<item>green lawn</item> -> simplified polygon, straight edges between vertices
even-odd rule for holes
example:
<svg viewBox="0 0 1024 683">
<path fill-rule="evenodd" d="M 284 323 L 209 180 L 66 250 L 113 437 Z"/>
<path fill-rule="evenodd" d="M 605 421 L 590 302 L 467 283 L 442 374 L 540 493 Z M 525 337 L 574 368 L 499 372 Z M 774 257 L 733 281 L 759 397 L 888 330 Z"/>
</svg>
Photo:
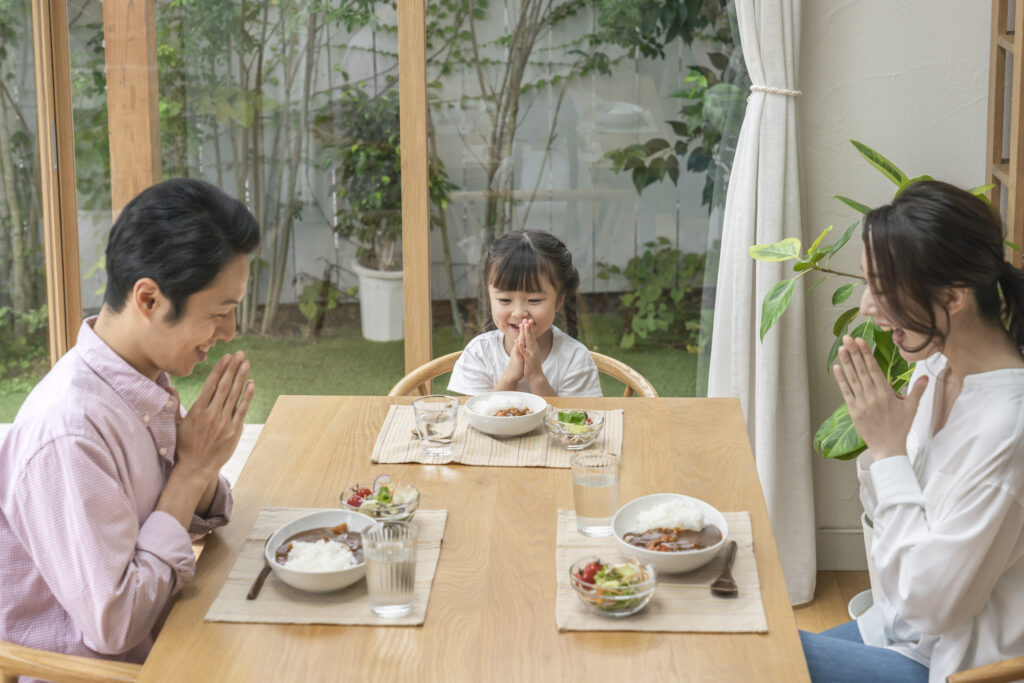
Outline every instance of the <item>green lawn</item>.
<svg viewBox="0 0 1024 683">
<path fill-rule="evenodd" d="M 364 340 L 357 329 L 335 328 L 314 339 L 240 336 L 228 344 L 219 344 L 211 350 L 211 359 L 197 366 L 191 377 L 174 379 L 185 406 L 190 405 L 197 395 L 212 365 L 223 353 L 243 349 L 252 364 L 251 376 L 256 383 L 257 391 L 246 422 L 264 423 L 277 396 L 283 394 L 384 395 L 404 373 L 403 342 L 376 343 Z M 627 363 L 646 376 L 662 396 L 693 396 L 695 391 L 697 355 L 679 349 L 653 348 L 622 350 L 617 345 L 620 319 L 610 314 L 588 315 L 581 326 L 585 332 L 580 338 L 592 348 Z M 11 422 L 27 393 L 22 392 L 5 394 L 0 383 L 0 422 Z M 465 343 L 453 338 L 447 328 L 434 333 L 434 354 L 438 356 L 461 348 Z M 624 386 L 602 375 L 603 390 L 606 395 L 621 395 Z M 441 391 L 448 381 L 446 376 L 434 384 Z"/>
</svg>

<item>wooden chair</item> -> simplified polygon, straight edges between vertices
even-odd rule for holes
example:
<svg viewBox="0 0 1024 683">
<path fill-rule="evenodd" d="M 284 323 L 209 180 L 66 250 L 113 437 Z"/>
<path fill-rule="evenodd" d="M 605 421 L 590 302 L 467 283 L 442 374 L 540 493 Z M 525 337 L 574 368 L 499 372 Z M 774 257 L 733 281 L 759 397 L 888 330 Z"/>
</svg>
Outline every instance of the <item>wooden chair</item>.
<svg viewBox="0 0 1024 683">
<path fill-rule="evenodd" d="M 1024 655 L 999 662 L 956 673 L 947 677 L 947 683 L 1007 683 L 1024 679 Z"/>
<path fill-rule="evenodd" d="M 0 683 L 17 683 L 19 676 L 29 676 L 59 683 L 96 683 L 135 682 L 141 670 L 140 665 L 45 651 L 0 641 Z"/>
<path fill-rule="evenodd" d="M 462 351 L 457 351 L 427 362 L 409 373 L 393 386 L 388 395 L 393 396 L 424 395 L 427 393 L 426 382 L 452 370 Z M 657 392 L 647 379 L 641 374 L 626 364 L 613 358 L 592 351 L 591 354 L 599 371 L 625 384 L 626 388 L 623 395 L 627 397 L 637 395 L 645 397 L 658 397 Z"/>
</svg>

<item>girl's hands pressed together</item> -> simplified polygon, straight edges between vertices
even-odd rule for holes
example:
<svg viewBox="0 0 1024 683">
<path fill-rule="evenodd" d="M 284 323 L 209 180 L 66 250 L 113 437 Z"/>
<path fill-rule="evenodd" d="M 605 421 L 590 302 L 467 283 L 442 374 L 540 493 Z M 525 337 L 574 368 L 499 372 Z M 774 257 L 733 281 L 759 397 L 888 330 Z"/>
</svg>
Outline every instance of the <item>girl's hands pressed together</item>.
<svg viewBox="0 0 1024 683">
<path fill-rule="evenodd" d="M 843 342 L 838 353 L 839 364 L 833 367 L 837 382 L 858 432 L 870 450 L 874 460 L 904 454 L 906 450 L 906 440 L 921 398 L 927 385 L 927 377 L 919 378 L 906 397 L 900 396 L 892 389 L 874 358 L 868 344 L 862 339 L 853 339 L 848 335 L 843 337 Z"/>
<path fill-rule="evenodd" d="M 531 392 L 542 396 L 557 395 L 544 374 L 542 368 L 542 352 L 538 341 L 534 333 L 535 323 L 532 319 L 527 319 L 521 323 L 519 335 L 516 342 L 515 347 L 523 360 L 523 370 L 524 376 L 529 382 Z"/>
<path fill-rule="evenodd" d="M 519 381 L 524 377 L 524 359 L 519 347 L 519 341 L 522 337 L 522 327 L 516 341 L 509 352 L 509 360 L 505 370 L 494 388 L 495 391 L 508 390 L 517 390 Z"/>
<path fill-rule="evenodd" d="M 534 333 L 535 322 L 531 319 L 527 319 L 521 324 L 516 346 L 523 360 L 523 374 L 529 381 L 544 377 L 539 360 L 540 348 Z"/>
</svg>

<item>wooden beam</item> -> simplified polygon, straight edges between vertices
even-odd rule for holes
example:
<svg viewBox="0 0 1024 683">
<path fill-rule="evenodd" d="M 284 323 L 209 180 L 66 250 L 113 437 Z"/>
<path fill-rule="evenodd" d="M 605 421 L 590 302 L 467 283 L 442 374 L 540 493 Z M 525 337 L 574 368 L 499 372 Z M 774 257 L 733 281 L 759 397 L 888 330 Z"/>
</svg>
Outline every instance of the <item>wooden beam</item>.
<svg viewBox="0 0 1024 683">
<path fill-rule="evenodd" d="M 989 198 L 996 210 L 1000 210 L 1002 193 L 1004 189 L 1012 193 L 1012 176 L 1008 173 L 1009 163 L 1003 164 L 1004 132 L 1004 97 L 1006 81 L 1006 53 L 1008 49 L 1012 51 L 1012 38 L 1006 46 L 1007 0 L 994 0 L 992 8 L 988 107 L 987 152 L 986 166 L 989 174 L 987 182 L 994 185 L 989 194 Z"/>
<path fill-rule="evenodd" d="M 402 197 L 405 334 L 405 364 L 407 374 L 432 358 L 431 331 L 432 314 L 430 288 L 429 207 L 428 174 L 425 14 L 424 0 L 398 0 L 398 35 Z"/>
<path fill-rule="evenodd" d="M 77 229 L 74 140 L 72 116 L 68 23 L 65 3 L 60 0 L 32 0 L 33 46 L 37 104 L 37 143 L 39 148 L 45 268 L 46 272 L 50 359 L 53 364 L 74 345 L 82 316 L 81 286 Z"/>
<path fill-rule="evenodd" d="M 114 221 L 126 203 L 141 191 L 159 181 L 161 173 L 157 59 L 156 52 L 155 0 L 104 0 L 103 6 L 111 180 L 112 208 Z"/>
<path fill-rule="evenodd" d="M 1024 98 L 1024 65 L 1017 57 L 1013 62 L 1013 71 L 1011 81 L 1011 105 L 1010 146 L 1008 173 L 1014 180 L 1013 188 L 1008 188 L 1007 214 L 1005 219 L 1008 240 L 1020 245 L 1024 235 L 1024 184 L 1017 181 L 1024 176 L 1024 142 Z M 1024 12 L 1015 12 L 1015 28 L 1014 33 L 1015 55 L 1024 55 Z M 1021 252 L 1007 248 L 1007 256 L 1016 266 L 1021 267 Z"/>
</svg>

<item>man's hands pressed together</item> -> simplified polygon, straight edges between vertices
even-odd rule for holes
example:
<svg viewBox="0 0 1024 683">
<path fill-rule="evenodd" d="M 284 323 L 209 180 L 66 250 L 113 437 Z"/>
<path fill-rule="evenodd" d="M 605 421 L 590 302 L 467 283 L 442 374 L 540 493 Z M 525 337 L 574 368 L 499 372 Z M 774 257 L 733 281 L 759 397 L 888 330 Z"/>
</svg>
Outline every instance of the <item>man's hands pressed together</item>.
<svg viewBox="0 0 1024 683">
<path fill-rule="evenodd" d="M 178 421 L 175 464 L 155 510 L 167 511 L 187 529 L 194 514 L 205 515 L 216 493 L 219 471 L 232 455 L 241 435 L 245 418 L 255 390 L 254 383 L 247 378 L 250 367 L 241 350 L 220 359 L 209 375 L 199 395 L 184 418 Z"/>
</svg>

